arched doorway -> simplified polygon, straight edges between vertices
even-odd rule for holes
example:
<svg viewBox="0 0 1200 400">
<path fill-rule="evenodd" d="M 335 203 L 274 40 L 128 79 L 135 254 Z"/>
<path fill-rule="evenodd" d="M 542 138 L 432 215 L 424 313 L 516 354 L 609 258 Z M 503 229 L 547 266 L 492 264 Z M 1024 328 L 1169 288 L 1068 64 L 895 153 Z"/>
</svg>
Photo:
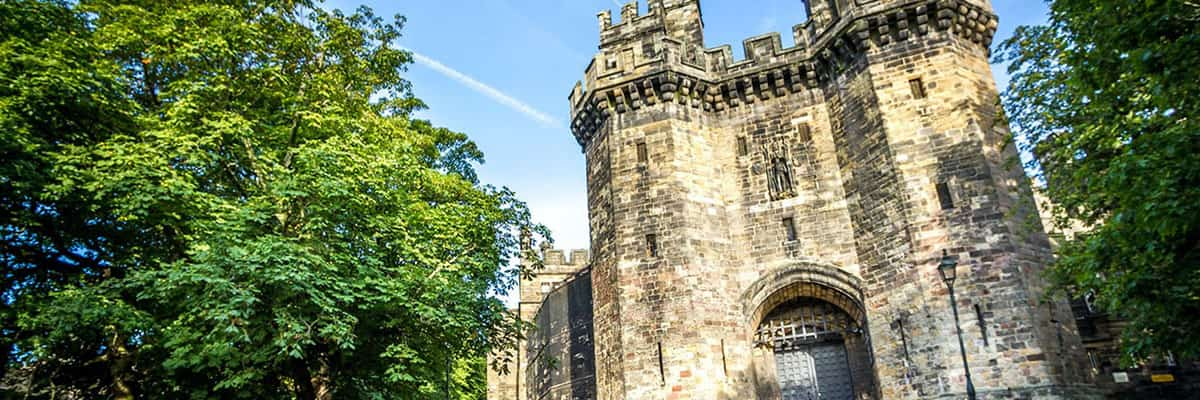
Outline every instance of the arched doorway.
<svg viewBox="0 0 1200 400">
<path fill-rule="evenodd" d="M 755 345 L 773 352 L 775 373 L 782 400 L 853 400 L 855 396 L 855 385 L 850 356 L 853 341 L 861 337 L 862 329 L 847 313 L 831 303 L 815 298 L 798 298 L 779 305 L 767 315 L 756 331 Z"/>
<path fill-rule="evenodd" d="M 869 331 L 858 278 L 836 266 L 813 263 L 797 263 L 773 270 L 748 287 L 742 296 L 743 311 L 747 316 L 747 329 L 752 341 L 752 371 L 756 397 L 760 399 L 839 399 L 879 399 Z"/>
</svg>

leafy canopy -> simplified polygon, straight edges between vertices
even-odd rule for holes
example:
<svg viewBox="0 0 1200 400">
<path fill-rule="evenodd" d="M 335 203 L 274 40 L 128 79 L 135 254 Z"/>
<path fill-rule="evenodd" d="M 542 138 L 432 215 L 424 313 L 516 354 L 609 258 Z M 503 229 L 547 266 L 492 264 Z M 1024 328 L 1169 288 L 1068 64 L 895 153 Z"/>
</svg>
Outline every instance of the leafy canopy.
<svg viewBox="0 0 1200 400">
<path fill-rule="evenodd" d="M 1089 230 L 1064 244 L 1051 274 L 1058 286 L 1078 293 L 1093 292 L 1103 309 L 1129 322 L 1123 341 L 1128 362 L 1171 352 L 1182 357 L 1200 357 L 1200 320 L 1190 317 L 1200 313 L 1200 70 L 1200 6 L 1195 0 L 1151 0 L 1119 1 L 1053 0 L 1048 25 L 1020 27 L 999 49 L 997 60 L 1011 62 L 1012 83 L 1003 96 L 1006 109 L 1026 149 L 1035 156 L 1030 169 L 1040 172 L 1060 226 L 1078 222 Z"/>
<path fill-rule="evenodd" d="M 483 156 L 466 136 L 411 117 L 423 104 L 413 96 L 403 74 L 411 55 L 395 48 L 404 20 L 385 21 L 364 7 L 351 14 L 321 9 L 310 0 L 218 1 L 12 0 L 0 2 L 0 226 L 0 267 L 3 273 L 4 388 L 41 398 L 73 394 L 122 398 L 445 398 L 445 391 L 468 392 L 465 382 L 476 382 L 486 352 L 512 345 L 522 324 L 495 298 L 514 287 L 516 274 L 505 267 L 518 256 L 521 229 L 529 226 L 540 240 L 546 229 L 531 224 L 529 210 L 510 191 L 479 184 L 473 169 Z"/>
</svg>

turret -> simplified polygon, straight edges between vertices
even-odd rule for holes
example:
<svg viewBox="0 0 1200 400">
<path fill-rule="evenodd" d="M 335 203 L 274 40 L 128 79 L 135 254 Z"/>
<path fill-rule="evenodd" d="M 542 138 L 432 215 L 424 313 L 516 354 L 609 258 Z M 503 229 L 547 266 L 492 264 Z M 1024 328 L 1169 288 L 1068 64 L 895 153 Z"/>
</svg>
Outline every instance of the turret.
<svg viewBox="0 0 1200 400">
<path fill-rule="evenodd" d="M 816 32 L 820 32 L 832 26 L 840 17 L 843 10 L 841 3 L 845 3 L 845 0 L 806 0 L 807 13 L 811 24 Z"/>
<path fill-rule="evenodd" d="M 704 46 L 703 33 L 703 23 L 700 5 L 698 0 L 650 0 L 650 10 L 655 11 L 661 11 L 664 25 L 668 37 L 681 41 L 688 45 Z"/>
<path fill-rule="evenodd" d="M 703 26 L 699 0 L 649 0 L 647 15 L 639 15 L 638 0 L 632 0 L 621 7 L 619 24 L 613 24 L 611 11 L 606 10 L 598 13 L 601 39 L 599 48 L 604 49 L 619 46 L 625 42 L 632 40 L 654 39 L 664 37 L 668 37 L 682 43 L 697 46 L 703 46 Z"/>
</svg>

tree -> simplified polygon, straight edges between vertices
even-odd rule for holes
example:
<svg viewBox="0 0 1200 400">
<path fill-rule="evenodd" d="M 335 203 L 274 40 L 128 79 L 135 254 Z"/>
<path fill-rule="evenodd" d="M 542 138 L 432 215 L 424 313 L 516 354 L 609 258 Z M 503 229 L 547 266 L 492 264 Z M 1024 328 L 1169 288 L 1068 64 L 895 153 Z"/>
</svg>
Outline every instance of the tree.
<svg viewBox="0 0 1200 400">
<path fill-rule="evenodd" d="M 25 395 L 85 393 L 117 398 L 444 398 L 444 386 L 471 379 L 470 367 L 492 350 L 514 345 L 522 323 L 495 298 L 514 288 L 518 272 L 505 266 L 517 258 L 523 228 L 548 241 L 545 228 L 531 223 L 528 209 L 509 190 L 480 184 L 473 169 L 483 156 L 466 136 L 412 117 L 423 106 L 402 76 L 411 55 L 393 46 L 405 21 L 386 22 L 364 7 L 351 14 L 323 10 L 309 0 L 199 1 L 16 0 L 0 4 L 0 191 L 0 265 L 3 269 L 5 372 L 19 379 Z"/>
<path fill-rule="evenodd" d="M 1055 206 L 1054 215 L 1059 224 L 1080 223 L 1090 229 L 1062 245 L 1050 275 L 1059 288 L 1079 294 L 1092 292 L 1103 309 L 1129 322 L 1122 341 L 1127 363 L 1170 351 L 1181 357 L 1200 357 L 1200 321 L 1190 317 L 1200 312 L 1200 107 L 1200 4 L 1192 0 L 1153 0 L 1119 1 L 1054 0 L 1048 25 L 1022 27 L 998 48 L 997 61 L 1010 62 L 1011 83 L 1002 98 L 1023 149 L 1033 156 L 1029 169 L 1037 172 Z"/>
</svg>

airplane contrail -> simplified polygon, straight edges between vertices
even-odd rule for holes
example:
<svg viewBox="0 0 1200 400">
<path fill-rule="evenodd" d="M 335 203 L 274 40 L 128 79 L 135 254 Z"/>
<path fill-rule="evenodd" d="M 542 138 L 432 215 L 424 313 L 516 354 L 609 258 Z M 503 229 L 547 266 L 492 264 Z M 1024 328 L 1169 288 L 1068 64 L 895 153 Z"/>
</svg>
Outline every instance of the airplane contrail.
<svg viewBox="0 0 1200 400">
<path fill-rule="evenodd" d="M 426 66 L 445 76 L 454 80 L 473 90 L 498 102 L 548 127 L 555 128 L 561 128 L 565 126 L 562 122 L 552 116 L 533 107 L 503 92 L 439 62 L 410 49 L 404 49 L 412 54 L 414 60 L 418 63 Z"/>
</svg>

